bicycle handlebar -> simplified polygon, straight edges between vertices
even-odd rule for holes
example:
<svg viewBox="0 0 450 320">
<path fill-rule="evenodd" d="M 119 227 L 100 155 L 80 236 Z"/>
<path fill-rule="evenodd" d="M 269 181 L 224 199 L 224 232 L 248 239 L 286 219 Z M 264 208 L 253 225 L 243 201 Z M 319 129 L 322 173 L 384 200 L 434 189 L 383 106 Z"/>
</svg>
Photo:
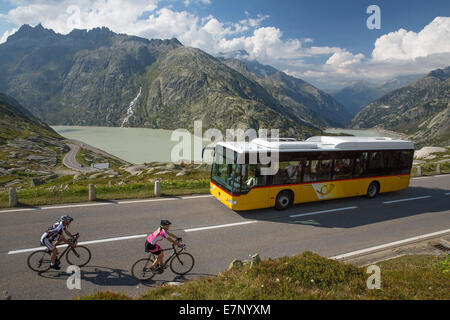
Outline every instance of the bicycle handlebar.
<svg viewBox="0 0 450 320">
<path fill-rule="evenodd" d="M 76 242 L 79 237 L 79 233 L 75 233 L 77 234 L 74 234 L 72 238 L 68 239 L 69 242 L 74 243 Z"/>
<path fill-rule="evenodd" d="M 179 251 L 185 250 L 186 249 L 186 245 L 184 244 L 181 245 L 181 250 Z M 172 244 L 173 250 L 177 251 L 175 250 L 177 249 L 175 244 Z"/>
</svg>

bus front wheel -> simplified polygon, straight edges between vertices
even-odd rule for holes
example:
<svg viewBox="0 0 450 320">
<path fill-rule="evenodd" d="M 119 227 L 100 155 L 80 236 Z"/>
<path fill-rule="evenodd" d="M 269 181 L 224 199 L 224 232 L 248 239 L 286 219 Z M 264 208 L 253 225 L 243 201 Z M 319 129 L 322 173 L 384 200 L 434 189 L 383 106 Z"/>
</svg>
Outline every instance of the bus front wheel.
<svg viewBox="0 0 450 320">
<path fill-rule="evenodd" d="M 379 183 L 375 181 L 369 185 L 367 192 L 367 198 L 373 198 L 379 193 L 380 187 Z"/>
<path fill-rule="evenodd" d="M 293 196 L 291 192 L 286 190 L 280 192 L 277 197 L 276 200 L 275 208 L 279 210 L 284 210 L 292 206 L 293 202 Z"/>
</svg>

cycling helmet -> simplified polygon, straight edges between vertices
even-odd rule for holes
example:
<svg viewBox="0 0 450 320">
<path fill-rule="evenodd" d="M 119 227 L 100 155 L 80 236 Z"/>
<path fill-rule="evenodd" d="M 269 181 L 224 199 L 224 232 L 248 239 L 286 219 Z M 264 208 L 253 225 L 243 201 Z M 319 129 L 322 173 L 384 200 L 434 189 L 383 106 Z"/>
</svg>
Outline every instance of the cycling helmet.
<svg viewBox="0 0 450 320">
<path fill-rule="evenodd" d="M 160 225 L 163 226 L 171 225 L 171 222 L 168 220 L 161 220 Z"/>
<path fill-rule="evenodd" d="M 67 215 L 63 215 L 65 216 L 61 216 L 61 221 L 65 222 L 63 221 L 72 222 L 73 220 L 73 218 Z"/>
</svg>

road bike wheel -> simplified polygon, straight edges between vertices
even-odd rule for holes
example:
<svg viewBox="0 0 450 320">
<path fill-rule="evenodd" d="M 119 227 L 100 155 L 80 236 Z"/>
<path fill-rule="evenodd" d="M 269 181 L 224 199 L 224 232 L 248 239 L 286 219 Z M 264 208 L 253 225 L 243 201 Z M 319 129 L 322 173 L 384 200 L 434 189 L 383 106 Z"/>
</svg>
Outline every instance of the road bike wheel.
<svg viewBox="0 0 450 320">
<path fill-rule="evenodd" d="M 132 267 L 131 271 L 134 278 L 139 281 L 146 281 L 152 279 L 155 275 L 155 273 L 150 269 L 154 261 L 153 258 L 144 258 L 135 262 Z"/>
<path fill-rule="evenodd" d="M 67 261 L 70 265 L 74 265 L 80 267 L 87 265 L 91 258 L 91 254 L 90 250 L 86 247 L 82 246 L 77 246 L 74 248 L 72 248 L 67 251 L 66 258 Z"/>
<path fill-rule="evenodd" d="M 28 259 L 27 260 L 28 267 L 34 271 L 39 272 L 44 272 L 50 269 L 51 259 L 51 254 L 49 251 L 45 250 L 39 250 L 41 251 L 36 251 L 29 255 Z"/>
<path fill-rule="evenodd" d="M 194 258 L 191 254 L 184 252 L 180 253 L 173 257 L 170 263 L 170 269 L 171 269 L 173 273 L 180 275 L 184 275 L 191 271 L 193 267 L 195 262 Z"/>
</svg>

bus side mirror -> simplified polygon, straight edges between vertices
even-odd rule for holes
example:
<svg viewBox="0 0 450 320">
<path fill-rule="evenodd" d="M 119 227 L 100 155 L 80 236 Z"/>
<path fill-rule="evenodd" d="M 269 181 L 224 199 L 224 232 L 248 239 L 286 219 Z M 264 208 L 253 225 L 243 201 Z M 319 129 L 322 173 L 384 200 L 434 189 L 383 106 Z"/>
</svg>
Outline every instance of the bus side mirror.
<svg viewBox="0 0 450 320">
<path fill-rule="evenodd" d="M 202 161 L 204 158 L 204 152 L 207 150 L 211 150 L 215 151 L 215 147 L 203 147 L 202 152 Z M 213 157 L 215 156 L 215 152 L 214 151 L 214 155 Z"/>
</svg>

